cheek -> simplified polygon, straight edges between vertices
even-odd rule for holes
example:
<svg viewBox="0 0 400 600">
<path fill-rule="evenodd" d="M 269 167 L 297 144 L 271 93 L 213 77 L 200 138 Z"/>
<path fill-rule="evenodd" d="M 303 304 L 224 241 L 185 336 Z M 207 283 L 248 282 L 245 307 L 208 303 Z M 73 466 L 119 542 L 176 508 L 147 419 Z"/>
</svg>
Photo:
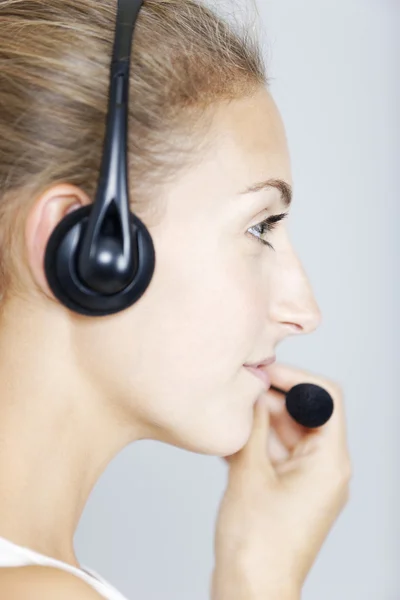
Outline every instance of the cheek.
<svg viewBox="0 0 400 600">
<path fill-rule="evenodd" d="M 152 305 L 143 317 L 139 333 L 141 353 L 134 367 L 142 379 L 138 384 L 142 394 L 145 389 L 147 419 L 156 423 L 164 432 L 163 440 L 194 451 L 215 454 L 234 452 L 244 444 L 248 436 L 252 418 L 252 406 L 262 386 L 262 382 L 250 375 L 243 366 L 259 349 L 260 325 L 262 328 L 262 301 L 257 295 L 259 288 L 251 278 L 247 269 L 238 262 L 230 265 L 225 262 L 220 269 L 215 263 L 212 269 L 205 268 L 201 274 L 192 270 L 190 279 L 178 285 L 166 282 L 154 295 Z"/>
<path fill-rule="evenodd" d="M 167 265 L 159 265 L 159 276 L 154 280 L 151 291 L 135 309 L 133 325 L 129 327 L 132 350 L 131 370 L 145 375 L 158 390 L 179 387 L 183 390 L 195 387 L 207 394 L 232 383 L 242 369 L 243 363 L 248 362 L 259 349 L 266 314 L 265 297 L 255 263 L 243 256 L 220 256 L 216 253 L 208 255 L 192 256 L 190 265 L 171 260 Z"/>
<path fill-rule="evenodd" d="M 93 339 L 85 346 L 83 360 L 90 362 L 96 385 L 101 384 L 103 391 L 121 402 L 134 419 L 139 416 L 148 426 L 152 437 L 195 452 L 222 456 L 235 452 L 244 445 L 250 432 L 254 403 L 263 385 L 243 367 L 260 347 L 265 308 L 256 267 L 249 265 L 249 258 L 237 257 L 216 261 L 214 256 L 208 261 L 202 257 L 192 263 L 191 268 L 171 262 L 157 273 L 149 290 L 138 303 L 123 313 L 113 316 L 103 333 L 103 344 L 97 343 L 93 353 Z"/>
<path fill-rule="evenodd" d="M 199 376 L 196 366 L 199 361 L 208 365 L 209 374 L 225 374 L 228 378 L 258 350 L 255 345 L 264 321 L 265 308 L 258 280 L 244 262 L 237 261 L 232 263 L 226 262 L 220 265 L 214 263 L 212 268 L 206 269 L 185 286 L 185 290 L 175 297 L 173 302 L 168 303 L 169 309 L 167 316 L 168 335 L 183 364 L 191 371 L 196 380 Z"/>
<path fill-rule="evenodd" d="M 155 276 L 150 292 L 143 305 L 148 307 L 142 322 L 150 325 L 152 333 L 150 341 L 153 347 L 152 352 L 161 365 L 164 361 L 174 370 L 184 370 L 188 380 L 196 383 L 204 375 L 199 373 L 198 364 L 202 365 L 209 377 L 215 376 L 229 379 L 258 350 L 260 333 L 264 324 L 266 311 L 262 267 L 265 262 L 260 259 L 261 250 L 249 240 L 235 239 L 230 236 L 221 237 L 220 232 L 207 230 L 208 218 L 203 227 L 198 223 L 192 229 L 188 228 L 178 236 L 165 234 L 157 239 L 157 253 L 158 259 Z"/>
</svg>

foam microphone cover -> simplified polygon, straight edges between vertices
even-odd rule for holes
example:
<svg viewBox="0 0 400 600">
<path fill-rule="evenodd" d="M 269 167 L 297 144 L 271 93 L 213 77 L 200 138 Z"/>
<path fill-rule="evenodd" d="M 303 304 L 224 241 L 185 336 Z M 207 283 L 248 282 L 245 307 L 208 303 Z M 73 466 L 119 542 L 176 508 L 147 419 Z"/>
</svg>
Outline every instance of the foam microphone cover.
<svg viewBox="0 0 400 600">
<path fill-rule="evenodd" d="M 332 415 L 334 408 L 334 404 L 331 395 L 323 388 L 317 385 L 309 383 L 301 383 L 292 387 L 286 395 L 286 407 L 288 412 L 294 420 L 304 427 L 311 428 L 315 428 L 320 427 L 326 423 Z"/>
</svg>

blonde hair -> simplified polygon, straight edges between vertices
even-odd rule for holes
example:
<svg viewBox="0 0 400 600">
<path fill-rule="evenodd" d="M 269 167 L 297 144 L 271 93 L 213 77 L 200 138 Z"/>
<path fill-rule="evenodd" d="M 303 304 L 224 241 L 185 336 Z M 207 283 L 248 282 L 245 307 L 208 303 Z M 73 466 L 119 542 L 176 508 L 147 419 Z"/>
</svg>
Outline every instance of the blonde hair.
<svg viewBox="0 0 400 600">
<path fill-rule="evenodd" d="M 21 222 L 34 199 L 48 188 L 58 183 L 68 182 L 79 187 L 93 199 L 97 188 L 108 104 L 109 76 L 118 0 L 0 0 L 0 302 L 16 284 L 18 265 L 16 247 Z M 266 86 L 268 82 L 261 47 L 248 30 L 236 30 L 210 7 L 194 0 L 146 0 L 143 5 L 134 31 L 131 67 L 131 88 L 129 102 L 129 174 L 132 208 L 138 216 L 157 207 L 157 190 L 181 170 L 198 160 L 206 140 L 205 135 L 215 103 L 250 95 L 261 85 Z"/>
</svg>

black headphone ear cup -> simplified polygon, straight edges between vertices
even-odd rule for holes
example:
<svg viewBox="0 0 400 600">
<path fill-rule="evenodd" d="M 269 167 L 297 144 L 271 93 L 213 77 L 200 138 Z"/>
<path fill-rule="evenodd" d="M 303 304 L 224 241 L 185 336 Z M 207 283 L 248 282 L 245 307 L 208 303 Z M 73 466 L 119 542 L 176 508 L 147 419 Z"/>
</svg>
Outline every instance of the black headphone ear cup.
<svg viewBox="0 0 400 600">
<path fill-rule="evenodd" d="M 155 268 L 155 250 L 151 236 L 145 225 L 137 216 L 130 212 L 130 220 L 134 250 L 136 254 L 138 267 L 134 278 L 126 288 L 117 294 L 109 295 L 101 294 L 89 288 L 79 276 L 77 266 L 77 259 L 83 234 L 87 225 L 92 205 L 87 205 L 67 214 L 60 222 L 50 236 L 46 250 L 44 264 L 45 272 L 49 286 L 56 297 L 69 309 L 87 316 L 104 316 L 113 314 L 124 310 L 136 302 L 143 294 L 150 284 Z"/>
</svg>

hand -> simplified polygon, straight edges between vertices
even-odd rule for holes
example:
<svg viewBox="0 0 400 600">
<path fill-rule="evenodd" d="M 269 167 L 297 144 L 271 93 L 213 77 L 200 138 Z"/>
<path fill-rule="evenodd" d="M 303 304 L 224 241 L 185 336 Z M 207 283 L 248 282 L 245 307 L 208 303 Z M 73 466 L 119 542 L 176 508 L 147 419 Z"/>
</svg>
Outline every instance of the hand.
<svg viewBox="0 0 400 600">
<path fill-rule="evenodd" d="M 312 383 L 322 386 L 332 395 L 335 409 L 330 420 L 321 428 L 309 429 L 297 424 L 286 411 L 284 394 L 271 389 L 264 393 L 254 407 L 253 427 L 249 440 L 241 450 L 225 459 L 229 467 L 228 485 L 220 506 L 216 527 L 215 544 L 215 566 L 212 579 L 212 600 L 263 600 L 300 598 L 301 589 L 323 543 L 338 516 L 348 501 L 352 471 L 347 442 L 342 390 L 338 384 L 326 378 L 280 363 L 275 363 L 267 368 L 272 385 L 286 392 L 299 383 Z"/>
</svg>

